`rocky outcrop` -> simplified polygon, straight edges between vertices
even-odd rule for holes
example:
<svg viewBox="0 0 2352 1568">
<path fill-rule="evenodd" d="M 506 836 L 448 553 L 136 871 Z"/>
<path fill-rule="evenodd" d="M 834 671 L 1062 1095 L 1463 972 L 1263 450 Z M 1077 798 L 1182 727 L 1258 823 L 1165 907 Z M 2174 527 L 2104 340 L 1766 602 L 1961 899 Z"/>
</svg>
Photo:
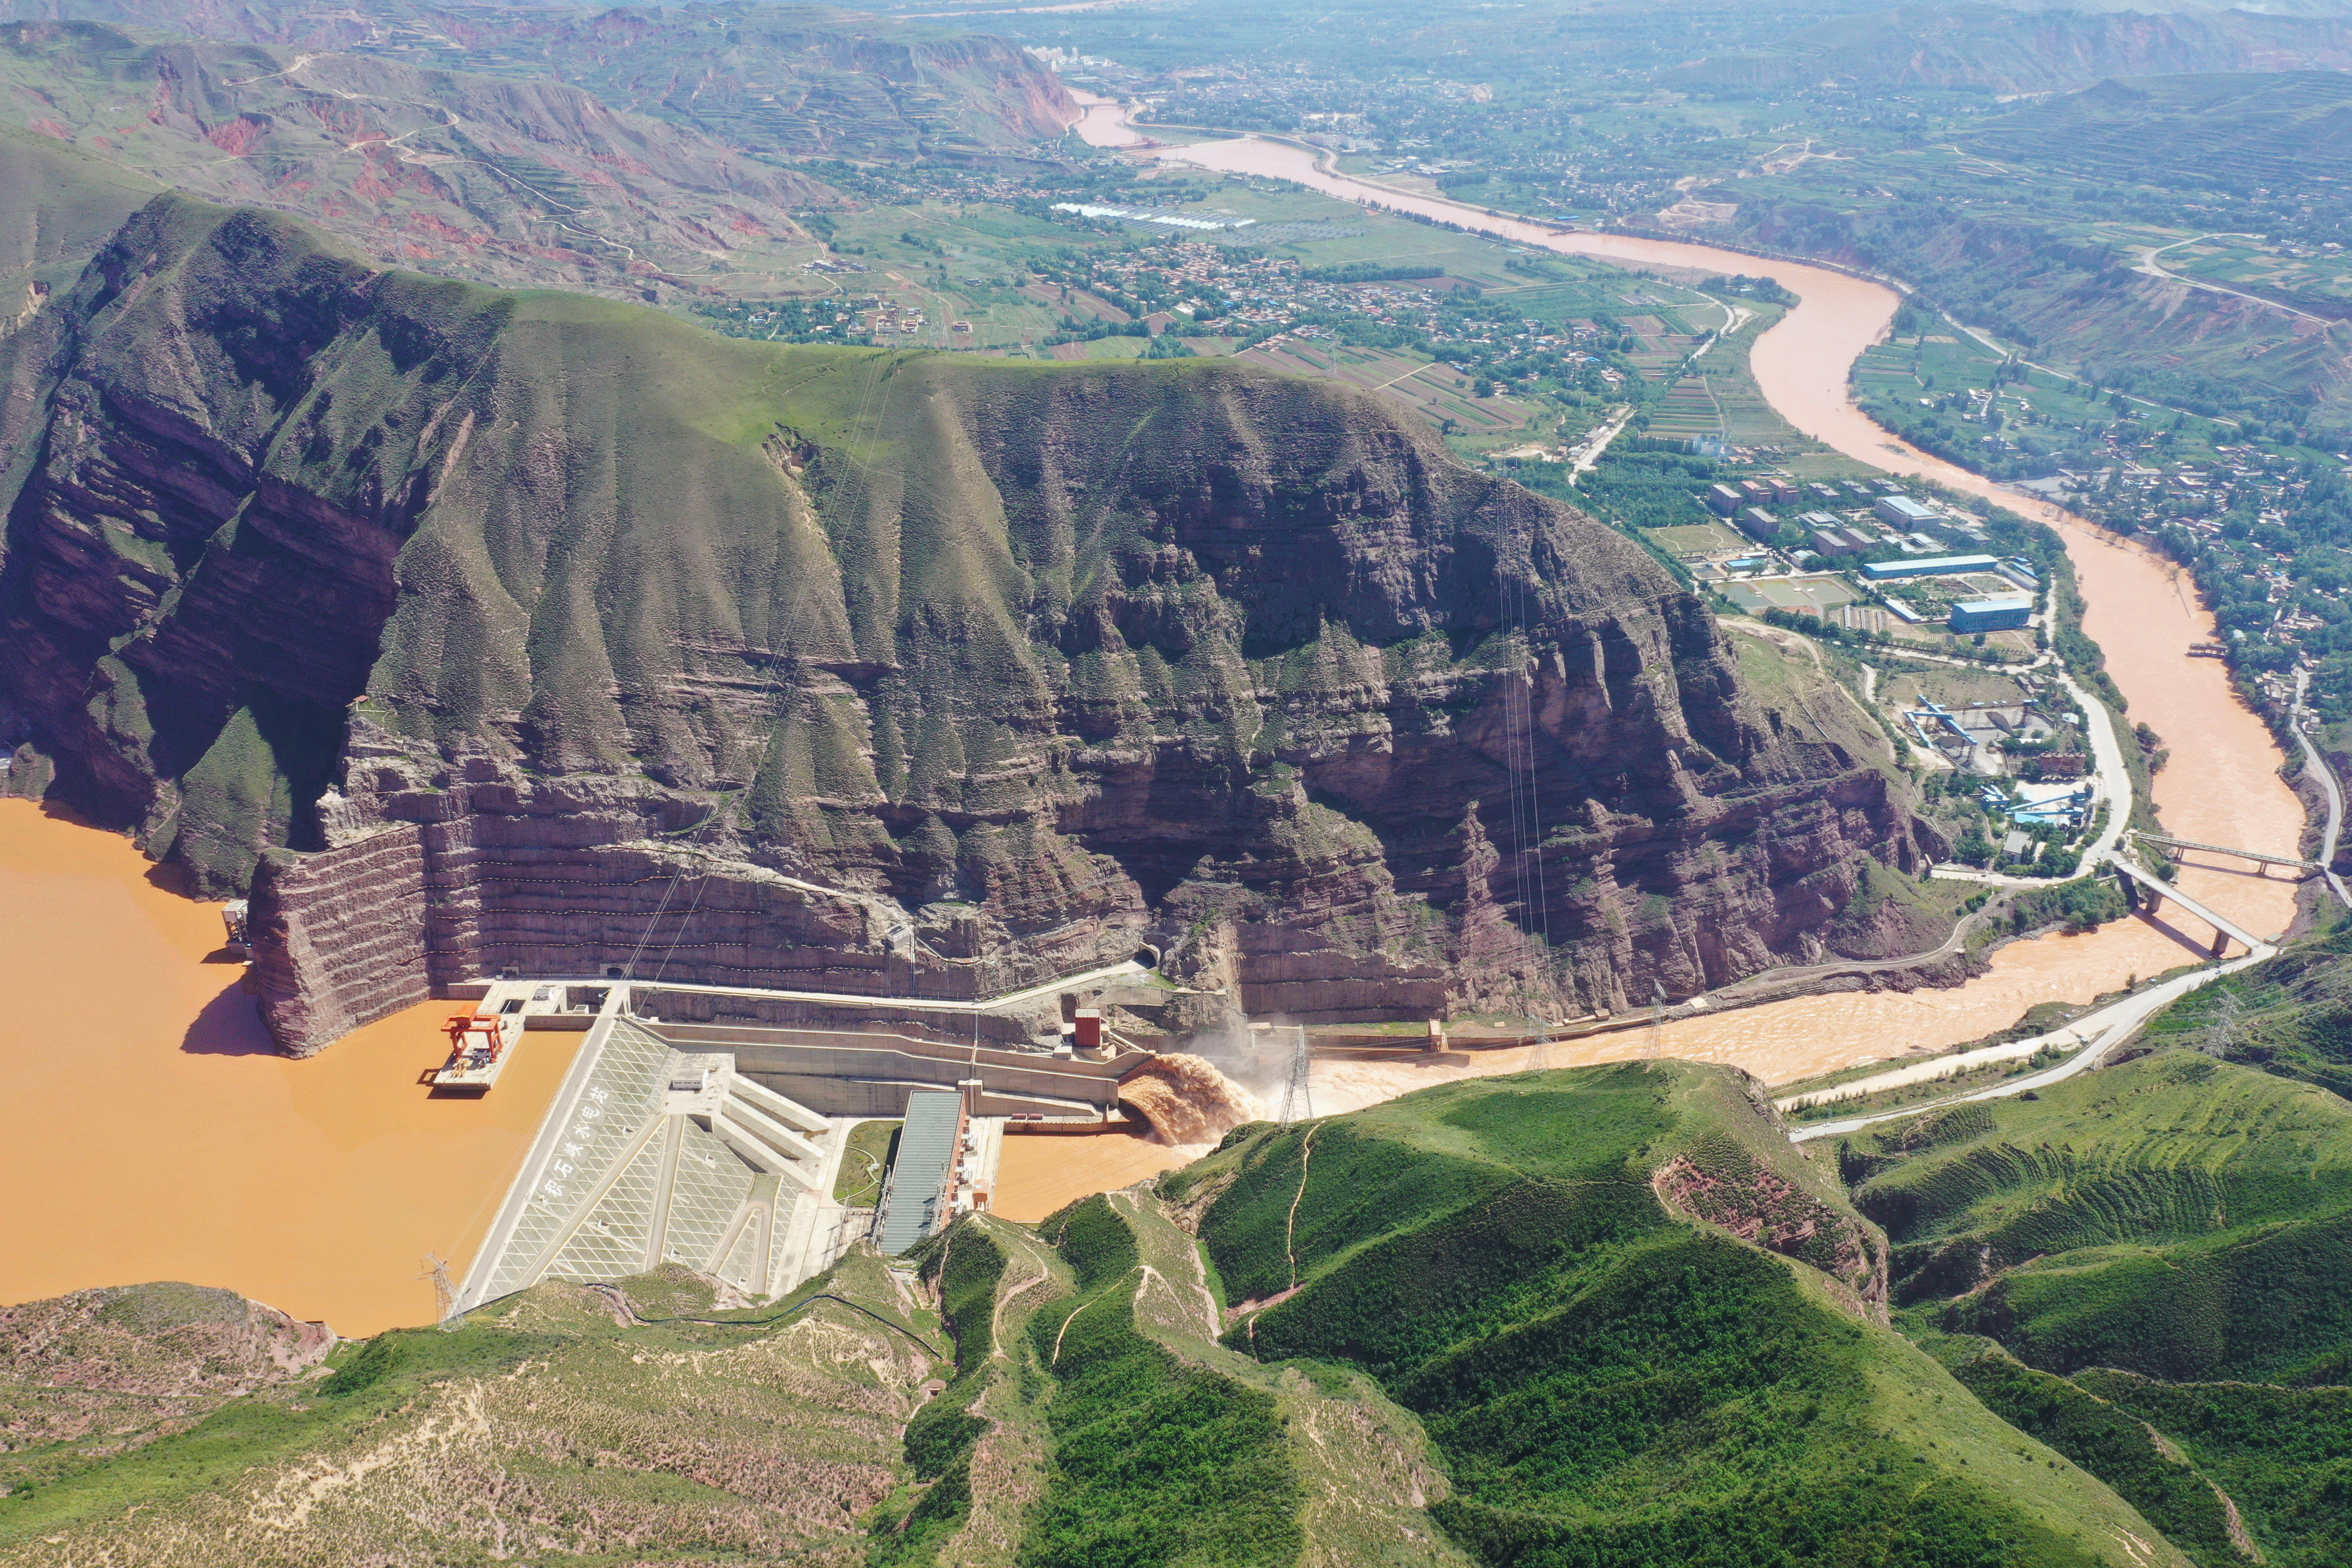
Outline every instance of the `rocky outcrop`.
<svg viewBox="0 0 2352 1568">
<path fill-rule="evenodd" d="M 503 971 L 938 995 L 990 994 L 1158 947 L 1175 976 L 1225 984 L 1244 1008 L 1318 1019 L 1625 1006 L 1876 940 L 1849 911 L 1871 859 L 1909 870 L 1933 844 L 1880 773 L 1812 716 L 1760 702 L 1706 610 L 1615 531 L 1460 464 L 1435 437 L 1351 392 L 1212 363 L 1064 369 L 716 340 L 649 310 L 404 277 L 339 257 L 283 219 L 163 198 L 144 210 L 59 299 L 15 468 L 0 598 L 0 680 L 60 790 L 225 892 L 251 882 L 264 1011 L 286 1048 L 304 1053 L 438 984 Z"/>
</svg>

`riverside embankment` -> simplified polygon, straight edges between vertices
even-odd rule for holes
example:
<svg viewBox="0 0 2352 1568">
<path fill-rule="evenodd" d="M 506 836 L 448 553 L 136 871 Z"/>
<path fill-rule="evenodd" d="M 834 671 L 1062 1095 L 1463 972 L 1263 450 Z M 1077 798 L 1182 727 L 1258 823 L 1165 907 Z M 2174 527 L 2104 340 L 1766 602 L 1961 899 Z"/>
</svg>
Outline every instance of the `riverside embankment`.
<svg viewBox="0 0 2352 1568">
<path fill-rule="evenodd" d="M 1857 462 L 1985 498 L 2055 528 L 2065 542 L 2086 607 L 2084 624 L 2129 706 L 2123 723 L 2150 723 L 2173 756 L 2155 783 L 2154 803 L 2170 831 L 2188 838 L 2293 854 L 2305 826 L 2303 806 L 2277 774 L 2283 758 L 2264 724 L 2239 701 L 2219 663 L 2189 658 L 2189 647 L 2215 634 L 2178 567 L 2071 514 L 1905 445 L 1871 421 L 1853 402 L 1848 378 L 1854 360 L 1889 330 L 1898 298 L 1886 285 L 1825 268 L 1672 241 L 1561 230 L 1339 173 L 1310 148 L 1255 136 L 1180 147 L 1146 144 L 1117 112 L 1092 102 L 1079 128 L 1088 140 L 1176 163 L 1284 179 L 1333 195 L 1419 214 L 1532 247 L 1677 273 L 1767 275 L 1800 297 L 1800 303 L 1757 341 L 1750 363 L 1766 399 L 1795 427 Z M 1654 1027 L 1547 1047 L 1542 1059 L 1554 1066 L 1657 1055 L 1735 1063 L 1772 1083 L 1971 1039 L 2006 1027 L 2041 1002 L 2080 1002 L 2202 957 L 2211 932 L 2189 916 L 2116 921 L 2095 932 L 2014 942 L 1994 953 L 1989 973 L 1957 988 L 1845 993 L 1670 1019 Z M 1368 1103 L 1451 1075 L 1517 1070 L 1536 1053 L 1505 1050 L 1414 1064 L 1322 1062 L 1315 1072 L 1318 1110 Z M 2282 932 L 2294 918 L 2294 886 L 2234 862 L 2190 854 L 2179 873 L 2183 889 L 2256 933 Z"/>
</svg>

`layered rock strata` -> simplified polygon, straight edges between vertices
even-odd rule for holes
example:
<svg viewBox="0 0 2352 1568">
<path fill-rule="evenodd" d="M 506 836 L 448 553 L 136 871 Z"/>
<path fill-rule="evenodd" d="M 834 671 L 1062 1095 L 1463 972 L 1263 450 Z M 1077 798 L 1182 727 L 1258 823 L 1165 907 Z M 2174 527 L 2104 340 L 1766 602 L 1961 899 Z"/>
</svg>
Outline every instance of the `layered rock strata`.
<svg viewBox="0 0 2352 1568">
<path fill-rule="evenodd" d="M 7 367 L 38 406 L 13 452 L 0 606 L 0 683 L 28 737 L 26 769 L 224 893 L 251 884 L 264 1010 L 285 1048 L 304 1054 L 441 983 L 501 971 L 941 996 L 991 994 L 1160 947 L 1171 973 L 1249 1009 L 1314 1019 L 1622 1007 L 1874 942 L 1857 894 L 1872 859 L 1907 870 L 1936 847 L 1882 773 L 1803 705 L 1761 701 L 1705 608 L 1613 530 L 1459 463 L 1438 440 L 1366 396 L 1222 363 L 1065 368 L 719 341 L 654 312 L 562 295 L 514 295 L 372 269 L 281 219 L 163 197 L 142 211 L 51 310 L 40 361 Z"/>
</svg>

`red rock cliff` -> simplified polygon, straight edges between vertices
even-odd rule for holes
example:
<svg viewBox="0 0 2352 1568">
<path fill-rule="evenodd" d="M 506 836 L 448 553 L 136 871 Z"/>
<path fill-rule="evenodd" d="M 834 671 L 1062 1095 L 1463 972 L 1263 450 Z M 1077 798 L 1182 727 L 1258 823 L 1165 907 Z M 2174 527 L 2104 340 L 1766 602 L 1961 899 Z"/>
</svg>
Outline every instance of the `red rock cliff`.
<svg viewBox="0 0 2352 1568">
<path fill-rule="evenodd" d="M 446 981 L 502 971 L 969 995 L 1160 945 L 1179 973 L 1229 981 L 1245 1007 L 1312 1018 L 1420 1016 L 1464 1007 L 1591 1008 L 1695 991 L 1871 936 L 1847 918 L 1868 859 L 1911 869 L 1924 845 L 1885 778 L 1812 719 L 1760 702 L 1706 611 L 1615 531 L 1460 464 L 1441 443 L 1364 396 L 1215 363 L 1062 369 L 719 341 L 648 310 L 408 279 L 332 256 L 282 220 L 163 198 L 137 217 L 66 299 L 37 375 L 0 577 L 0 679 L 66 792 L 225 890 L 251 880 L 265 1011 L 285 1048 L 302 1054 Z"/>
</svg>

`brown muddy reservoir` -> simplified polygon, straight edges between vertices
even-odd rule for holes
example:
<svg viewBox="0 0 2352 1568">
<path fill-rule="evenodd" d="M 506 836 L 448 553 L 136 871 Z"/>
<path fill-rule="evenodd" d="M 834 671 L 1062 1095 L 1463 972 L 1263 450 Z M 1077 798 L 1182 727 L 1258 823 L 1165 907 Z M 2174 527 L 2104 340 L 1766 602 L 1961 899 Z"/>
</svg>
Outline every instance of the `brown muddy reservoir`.
<svg viewBox="0 0 2352 1568">
<path fill-rule="evenodd" d="M 124 837 L 63 821 L 28 802 L 0 799 L 0 947 L 12 977 L 10 1025 L 0 1045 L 0 1303 L 86 1288 L 164 1279 L 227 1287 L 352 1336 L 435 1320 L 437 1301 L 422 1260 L 430 1252 L 462 1274 L 582 1038 L 578 1033 L 533 1032 L 490 1097 L 434 1100 L 418 1079 L 446 1058 L 446 1003 L 423 1004 L 361 1030 L 310 1061 L 276 1056 L 241 984 L 242 965 L 208 960 L 223 936 L 217 906 L 180 898 L 150 879 L 153 868 Z"/>
</svg>

